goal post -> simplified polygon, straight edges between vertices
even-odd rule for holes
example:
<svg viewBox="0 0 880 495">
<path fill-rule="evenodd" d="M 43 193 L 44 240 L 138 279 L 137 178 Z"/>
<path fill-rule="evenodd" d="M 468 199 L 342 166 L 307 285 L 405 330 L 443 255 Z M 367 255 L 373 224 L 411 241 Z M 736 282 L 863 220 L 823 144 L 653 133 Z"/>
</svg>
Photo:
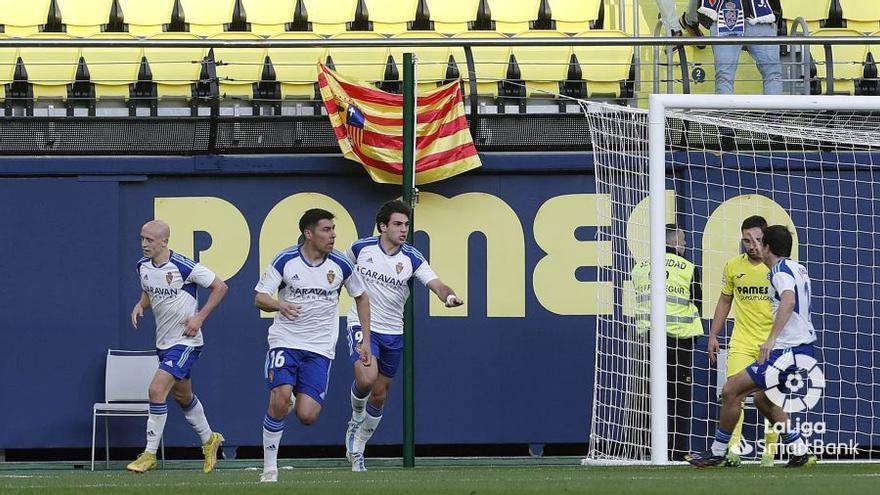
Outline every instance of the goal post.
<svg viewBox="0 0 880 495">
<path fill-rule="evenodd" d="M 769 212 L 779 218 L 792 208 L 792 230 L 805 229 L 804 260 L 818 290 L 813 302 L 819 313 L 813 317 L 820 339 L 818 356 L 830 358 L 828 388 L 840 394 L 853 389 L 856 397 L 827 398 L 817 411 L 804 411 L 803 418 L 834 425 L 827 438 L 838 441 L 864 440 L 868 449 L 859 456 L 839 455 L 833 458 L 878 460 L 876 449 L 880 444 L 880 396 L 874 397 L 880 378 L 880 328 L 874 330 L 876 302 L 870 286 L 880 274 L 873 257 L 857 254 L 860 247 L 875 249 L 871 238 L 880 235 L 880 222 L 852 227 L 834 215 L 847 215 L 846 208 L 869 208 L 869 213 L 880 212 L 880 188 L 875 187 L 874 175 L 880 167 L 880 97 L 854 96 L 650 95 L 648 111 L 594 102 L 583 102 L 594 146 L 597 193 L 608 194 L 612 205 L 611 227 L 598 235 L 612 250 L 613 265 L 600 270 L 600 277 L 614 282 L 613 314 L 597 317 L 596 370 L 591 421 L 590 452 L 583 462 L 670 464 L 665 272 L 665 227 L 671 218 L 684 217 L 697 267 L 710 258 L 713 266 L 702 267 L 704 285 L 716 284 L 720 256 L 739 246 L 739 221 L 749 215 Z M 689 445 L 705 445 L 717 418 L 713 379 L 703 348 L 693 364 L 695 394 L 688 423 L 700 425 L 700 432 L 689 431 Z M 638 339 L 626 307 L 634 298 L 628 274 L 638 253 L 650 259 L 650 332 Z M 721 242 L 702 233 L 712 221 L 713 209 L 738 196 L 748 196 L 750 202 L 739 202 L 736 215 L 726 217 L 727 231 L 736 231 Z M 822 251 L 854 248 L 857 268 L 871 275 L 853 283 L 857 301 L 833 302 L 835 289 L 845 291 L 848 260 Z M 703 298 L 704 306 L 714 307 L 719 293 L 714 285 Z M 703 309 L 703 328 L 708 331 L 713 312 Z M 838 212 L 833 215 L 814 208 L 827 202 Z M 819 201 L 811 201 L 811 187 L 823 191 Z M 849 329 L 850 316 L 858 324 L 871 327 Z M 865 348 L 845 349 L 843 343 L 859 343 Z M 820 337 L 826 327 L 840 336 Z M 638 362 L 650 356 L 648 367 Z M 819 244 L 807 236 L 822 237 Z M 768 217 L 770 224 L 784 222 Z M 872 299 L 858 299 L 868 293 Z"/>
</svg>

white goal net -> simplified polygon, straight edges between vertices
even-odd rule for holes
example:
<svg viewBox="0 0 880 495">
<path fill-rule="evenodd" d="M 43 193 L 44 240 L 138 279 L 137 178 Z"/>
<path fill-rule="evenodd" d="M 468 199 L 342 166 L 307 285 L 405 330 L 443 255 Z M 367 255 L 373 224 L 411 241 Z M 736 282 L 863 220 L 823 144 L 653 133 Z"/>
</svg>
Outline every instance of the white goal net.
<svg viewBox="0 0 880 495">
<path fill-rule="evenodd" d="M 801 381 L 788 381 L 777 388 L 786 398 L 791 420 L 822 460 L 880 460 L 880 207 L 880 101 L 872 97 L 781 97 L 801 99 L 802 109 L 765 110 L 773 106 L 765 98 L 685 95 L 703 109 L 675 108 L 669 104 L 665 110 L 665 215 L 655 214 L 655 223 L 673 224 L 684 231 L 687 245 L 684 257 L 696 265 L 703 295 L 700 300 L 704 336 L 693 340 L 693 348 L 667 349 L 667 377 L 662 377 L 668 407 L 651 415 L 650 333 L 637 330 L 634 314 L 638 298 L 631 279 L 634 263 L 650 258 L 649 169 L 648 111 L 599 103 L 583 103 L 593 142 L 597 193 L 608 196 L 611 217 L 599 231 L 600 246 L 607 250 L 598 257 L 613 263 L 600 268 L 599 279 L 611 282 L 615 290 L 603 295 L 614 309 L 612 314 L 598 316 L 596 334 L 596 366 L 587 463 L 618 462 L 663 462 L 709 448 L 717 424 L 720 388 L 725 380 L 724 363 L 709 365 L 705 338 L 719 298 L 724 262 L 741 253 L 741 222 L 750 215 L 761 215 L 771 224 L 784 224 L 794 233 L 793 257 L 806 267 L 812 281 L 811 314 L 817 333 L 817 371 L 802 370 Z M 740 445 L 744 460 L 761 457 L 765 424 L 759 413 L 747 402 Z M 652 433 L 661 428 L 667 444 L 664 455 L 652 455 Z M 728 348 L 736 310 L 732 310 L 719 337 L 723 350 Z M 766 109 L 741 109 L 751 98 Z M 680 345 L 670 340 L 662 346 Z M 682 98 L 674 104 L 689 105 Z"/>
</svg>

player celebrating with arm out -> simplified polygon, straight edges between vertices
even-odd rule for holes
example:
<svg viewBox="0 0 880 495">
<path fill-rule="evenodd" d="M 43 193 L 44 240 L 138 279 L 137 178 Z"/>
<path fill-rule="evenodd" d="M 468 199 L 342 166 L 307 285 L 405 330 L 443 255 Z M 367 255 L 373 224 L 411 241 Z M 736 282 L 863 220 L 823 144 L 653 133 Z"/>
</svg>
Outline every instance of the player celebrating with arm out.
<svg viewBox="0 0 880 495">
<path fill-rule="evenodd" d="M 707 349 L 710 362 L 714 363 L 720 348 L 717 337 L 723 328 L 733 302 L 736 309 L 736 317 L 727 358 L 726 377 L 730 379 L 758 359 L 760 345 L 767 340 L 773 321 L 768 282 L 769 268 L 764 264 L 761 253 L 762 230 L 768 226 L 764 217 L 755 215 L 745 219 L 741 226 L 743 253 L 728 260 L 724 267 L 721 292 L 710 329 Z M 744 414 L 740 414 L 738 421 L 733 431 L 727 455 L 726 466 L 738 466 L 740 462 L 740 441 Z M 772 467 L 779 433 L 765 426 L 765 440 L 761 463 L 764 467 Z"/>
<path fill-rule="evenodd" d="M 212 472 L 216 463 L 217 451 L 224 439 L 221 434 L 212 431 L 206 418 L 203 406 L 192 390 L 191 369 L 200 356 L 203 344 L 201 328 L 206 318 L 221 301 L 229 288 L 224 281 L 204 266 L 169 250 L 170 227 L 164 222 L 156 220 L 145 223 L 140 234 L 143 257 L 139 260 L 137 268 L 142 290 L 140 299 L 131 312 L 131 323 L 136 329 L 145 309 L 152 308 L 156 323 L 156 344 L 160 364 L 149 386 L 149 413 L 146 429 L 147 444 L 145 451 L 126 467 L 129 471 L 143 473 L 156 467 L 156 453 L 162 437 L 167 417 L 166 398 L 171 391 L 175 400 L 182 408 L 185 417 L 201 439 L 204 458 L 204 473 Z M 197 285 L 212 290 L 204 306 L 199 311 L 196 290 Z"/>
<path fill-rule="evenodd" d="M 343 254 L 333 249 L 336 235 L 333 214 L 323 209 L 310 209 L 300 218 L 299 227 L 303 237 L 302 244 L 281 251 L 267 268 L 256 288 L 255 305 L 263 311 L 277 312 L 268 333 L 269 348 L 265 364 L 265 377 L 270 393 L 268 410 L 263 423 L 264 468 L 260 482 L 277 482 L 277 457 L 286 417 L 292 409 L 302 424 L 311 425 L 317 420 L 327 391 L 330 368 L 339 331 L 338 300 L 343 285 L 355 300 L 357 316 L 365 323 L 362 330 L 364 344 L 358 357 L 363 366 L 371 366 L 370 341 L 370 303 L 361 281 L 352 264 Z"/>
<path fill-rule="evenodd" d="M 765 342 L 760 345 L 756 361 L 727 380 L 722 391 L 722 402 L 718 427 L 710 450 L 689 455 L 688 462 L 697 467 L 717 466 L 725 462 L 725 455 L 734 429 L 742 411 L 742 401 L 750 394 L 754 393 L 755 404 L 760 412 L 773 423 L 774 429 L 782 430 L 781 438 L 791 453 L 787 467 L 798 467 L 815 463 L 816 459 L 810 452 L 797 427 L 784 432 L 789 423 L 787 414 L 780 405 L 773 402 L 764 391 L 774 387 L 783 381 L 788 374 L 798 373 L 798 362 L 813 361 L 815 334 L 810 315 L 810 280 L 804 267 L 788 258 L 791 252 L 792 235 L 784 225 L 774 225 L 764 229 L 761 244 L 761 252 L 764 263 L 770 268 L 770 282 L 769 293 L 774 317 L 771 331 Z"/>
<path fill-rule="evenodd" d="M 345 435 L 346 456 L 352 465 L 352 471 L 365 471 L 363 455 L 365 446 L 380 422 L 388 390 L 398 369 L 402 354 L 403 342 L 403 310 L 410 293 L 408 282 L 413 276 L 434 292 L 447 307 L 460 306 L 464 302 L 437 277 L 420 252 L 406 243 L 411 208 L 400 200 L 385 202 L 376 215 L 376 226 L 381 235 L 356 241 L 345 254 L 355 264 L 370 297 L 370 312 L 372 319 L 372 342 L 366 342 L 367 334 L 363 330 L 368 322 L 352 308 L 347 317 L 348 338 L 355 378 L 351 388 L 352 416 Z M 357 351 L 359 347 L 370 348 L 379 366 L 369 366 L 359 360 Z"/>
</svg>

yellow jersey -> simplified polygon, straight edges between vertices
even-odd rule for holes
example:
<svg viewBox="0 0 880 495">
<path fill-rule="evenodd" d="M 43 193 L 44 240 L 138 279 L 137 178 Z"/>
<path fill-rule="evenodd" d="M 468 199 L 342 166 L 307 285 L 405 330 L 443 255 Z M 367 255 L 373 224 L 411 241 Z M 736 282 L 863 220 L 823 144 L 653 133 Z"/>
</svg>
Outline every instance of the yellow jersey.
<svg viewBox="0 0 880 495">
<path fill-rule="evenodd" d="M 721 293 L 733 297 L 736 316 L 730 344 L 731 351 L 751 353 L 756 352 L 758 347 L 765 342 L 771 330 L 773 320 L 771 303 L 769 297 L 769 268 L 763 263 L 753 264 L 746 253 L 727 260 L 723 272 Z"/>
</svg>

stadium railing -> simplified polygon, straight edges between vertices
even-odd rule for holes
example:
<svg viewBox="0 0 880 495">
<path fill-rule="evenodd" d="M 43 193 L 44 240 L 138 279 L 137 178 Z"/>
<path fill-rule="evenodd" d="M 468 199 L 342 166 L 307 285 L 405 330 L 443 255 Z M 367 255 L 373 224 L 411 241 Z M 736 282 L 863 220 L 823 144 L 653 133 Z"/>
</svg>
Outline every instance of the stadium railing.
<svg viewBox="0 0 880 495">
<path fill-rule="evenodd" d="M 797 56 L 786 68 L 789 74 L 786 86 L 789 93 L 809 94 L 815 80 L 811 75 L 812 60 L 809 47 L 816 45 L 870 45 L 875 36 L 805 36 L 800 23 L 795 23 L 794 35 L 774 38 L 694 38 L 605 36 L 595 32 L 589 37 L 420 38 L 412 37 L 372 38 L 351 38 L 187 39 L 146 39 L 0 38 L 0 51 L 49 48 L 56 49 L 135 48 L 143 50 L 178 49 L 208 50 L 206 56 L 197 62 L 200 66 L 198 80 L 193 81 L 191 95 L 181 108 L 162 114 L 156 102 L 158 95 L 143 80 L 137 82 L 121 114 L 96 113 L 103 117 L 95 121 L 76 118 L 78 125 L 108 126 L 107 116 L 121 123 L 126 116 L 142 119 L 144 101 L 149 111 L 147 116 L 173 122 L 175 117 L 192 117 L 192 147 L 183 151 L 177 147 L 158 152 L 177 153 L 183 152 L 212 153 L 220 151 L 249 152 L 272 145 L 261 141 L 259 146 L 244 145 L 251 137 L 248 131 L 239 133 L 240 125 L 227 126 L 230 119 L 250 119 L 253 125 L 256 120 L 275 119 L 275 123 L 301 128 L 310 117 L 317 121 L 308 133 L 320 134 L 328 131 L 317 120 L 325 120 L 318 99 L 288 100 L 281 98 L 276 82 L 267 78 L 265 69 L 250 98 L 223 99 L 220 87 L 225 81 L 218 77 L 218 64 L 226 72 L 225 62 L 217 59 L 216 52 L 255 49 L 276 53 L 284 50 L 317 49 L 335 50 L 354 47 L 368 47 L 398 51 L 423 47 L 462 50 L 465 59 L 459 68 L 465 82 L 466 103 L 473 133 L 479 146 L 491 147 L 501 129 L 515 130 L 528 120 L 564 122 L 567 102 L 579 113 L 576 97 L 586 97 L 585 92 L 569 91 L 578 81 L 564 80 L 551 115 L 538 116 L 524 113 L 527 81 L 512 79 L 499 80 L 498 102 L 493 107 L 478 91 L 479 76 L 474 51 L 494 47 L 526 48 L 547 47 L 578 49 L 585 47 L 631 47 L 635 53 L 652 48 L 659 51 L 668 46 L 683 46 L 673 54 L 677 61 L 654 57 L 652 70 L 667 69 L 667 89 L 689 91 L 688 79 L 692 70 L 686 56 L 694 45 L 767 44 L 792 47 Z M 26 79 L 17 78 L 17 66 L 4 99 L 6 133 L 29 126 L 45 127 L 47 123 L 33 124 L 27 119 L 34 114 L 34 97 L 26 91 Z M 40 109 L 41 118 L 68 116 L 95 116 L 94 91 L 87 91 L 89 81 L 79 69 L 70 89 L 82 89 L 63 102 L 64 112 L 59 116 L 53 107 Z M 13 148 L 0 144 L 0 150 L 13 152 L 88 153 L 88 147 L 82 142 L 65 147 L 60 139 L 47 139 L 48 146 L 24 146 L 16 139 L 0 139 Z M 647 93 L 649 78 L 635 60 L 627 83 L 634 86 L 634 93 L 613 95 L 611 99 L 639 106 L 638 95 Z M 585 149 L 579 134 L 547 142 L 558 149 Z M 876 91 L 876 68 L 868 57 L 863 86 Z M 303 148 L 304 152 L 332 150 L 332 139 L 319 138 Z M 299 131 L 299 138 L 279 138 L 278 149 L 295 150 L 304 133 Z M 833 82 L 835 60 L 830 56 L 825 76 Z M 655 75 L 652 88 L 657 92 L 664 80 Z M 506 135 L 512 142 L 502 150 L 517 150 L 516 139 Z M 553 109 L 547 98 L 536 99 L 537 103 Z M 50 129 L 64 126 L 66 121 L 59 119 Z M 294 108 L 290 113 L 282 113 L 282 104 Z M 264 132 L 266 122 L 260 122 L 255 131 Z M 156 153 L 156 149 L 143 148 L 142 153 Z M 512 113 L 502 116 L 512 101 Z M 833 89 L 833 84 L 823 84 L 822 88 Z M 200 136 L 207 136 L 207 143 L 201 143 Z M 38 135 L 45 137 L 53 133 L 49 131 Z"/>
</svg>

